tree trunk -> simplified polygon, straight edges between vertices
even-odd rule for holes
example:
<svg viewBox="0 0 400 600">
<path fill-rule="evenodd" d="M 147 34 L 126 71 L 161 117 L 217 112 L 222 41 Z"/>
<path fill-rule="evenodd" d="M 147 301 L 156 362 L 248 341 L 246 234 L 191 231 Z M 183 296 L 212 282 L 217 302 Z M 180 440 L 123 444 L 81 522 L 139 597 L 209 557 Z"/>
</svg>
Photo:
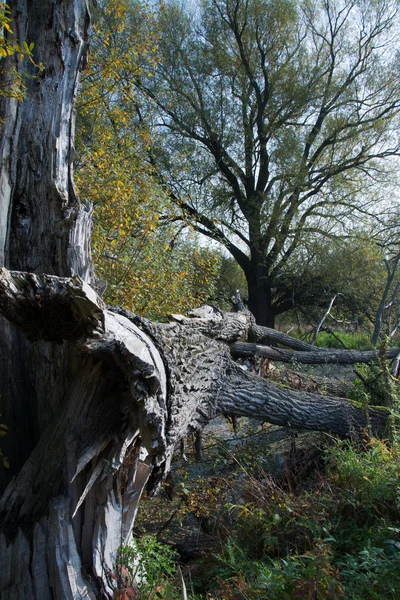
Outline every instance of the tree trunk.
<svg viewBox="0 0 400 600">
<path fill-rule="evenodd" d="M 374 329 L 371 340 L 373 346 L 376 347 L 378 343 L 383 323 L 385 310 L 389 294 L 397 269 L 400 259 L 400 252 L 390 260 L 385 259 L 385 264 L 387 272 L 387 276 L 385 288 L 382 295 L 376 314 L 375 319 Z"/>
<path fill-rule="evenodd" d="M 267 270 L 260 264 L 255 264 L 253 259 L 250 269 L 245 274 L 248 287 L 248 307 L 259 325 L 274 328 L 275 322 L 275 316 L 272 305 L 272 292 Z"/>
<path fill-rule="evenodd" d="M 78 69 L 85 55 L 88 20 L 86 0 L 59 3 L 54 0 L 19 0 L 12 3 L 13 29 L 20 40 L 27 40 L 34 43 L 34 56 L 37 63 L 42 62 L 45 70 L 40 74 L 30 62 L 22 64 L 15 55 L 16 68 L 28 72 L 26 100 L 22 102 L 12 99 L 3 99 L 2 105 L 4 128 L 1 140 L 0 201 L 0 255 L 7 267 L 33 272 L 54 273 L 58 275 L 78 275 L 88 282 L 92 279 L 92 265 L 89 251 L 91 211 L 78 203 L 72 179 L 73 135 L 74 126 L 73 103 L 76 91 Z M 67 345 L 56 347 L 41 343 L 32 348 L 24 337 L 0 317 L 0 379 L 2 383 L 0 412 L 5 423 L 11 427 L 12 435 L 6 436 L 2 442 L 3 451 L 8 456 L 11 467 L 9 471 L 0 470 L 0 483 L 4 485 L 8 478 L 18 472 L 58 407 L 75 367 L 71 364 Z"/>
<path fill-rule="evenodd" d="M 41 74 L 28 60 L 21 64 L 17 56 L 7 58 L 15 61 L 16 68 L 28 73 L 26 97 L 22 103 L 10 98 L 2 98 L 1 115 L 4 123 L 0 145 L 1 158 L 0 177 L 0 265 L 37 273 L 52 273 L 65 276 L 78 275 L 87 282 L 93 278 L 89 247 L 90 237 L 91 209 L 78 203 L 72 178 L 73 140 L 74 122 L 73 105 L 77 87 L 77 74 L 86 52 L 87 31 L 89 22 L 86 0 L 17 0 L 11 3 L 13 31 L 19 40 L 34 44 L 34 60 L 44 65 Z M 75 389 L 74 403 L 83 407 L 110 385 L 93 361 L 82 364 L 77 360 L 75 346 L 67 341 L 55 344 L 44 341 L 31 342 L 4 318 L 0 316 L 0 341 L 1 421 L 9 426 L 9 433 L 1 441 L 2 452 L 8 457 L 10 469 L 0 469 L 0 484 L 2 492 L 12 476 L 25 477 L 35 454 L 42 452 L 36 468 L 50 476 L 43 484 L 51 498 L 42 511 L 43 502 L 30 500 L 38 491 L 28 487 L 21 492 L 20 501 L 26 507 L 28 527 L 12 531 L 13 516 L 3 524 L 8 537 L 1 536 L 0 598 L 76 598 L 79 590 L 88 597 L 81 573 L 82 549 L 92 545 L 92 541 L 81 544 L 82 526 L 71 523 L 70 512 L 74 497 L 81 492 L 82 478 L 78 476 L 68 491 L 66 465 L 60 458 L 64 433 L 60 422 Z M 40 449 L 45 438 L 54 440 L 47 453 Z M 67 460 L 70 469 L 74 467 L 72 447 Z M 55 303 L 49 310 L 49 315 L 57 315 L 58 307 Z M 104 503 L 109 493 L 105 485 L 102 495 Z M 51 431 L 60 433 L 60 438 L 50 436 Z M 96 531 L 101 537 L 103 527 Z M 99 442 L 102 447 L 106 437 Z"/>
<path fill-rule="evenodd" d="M 300 352 L 243 342 L 236 342 L 230 345 L 232 354 L 235 358 L 242 357 L 247 357 L 256 355 L 260 356 L 281 362 L 295 362 L 303 364 L 349 364 L 379 362 L 379 352 L 376 350 L 366 351 L 344 350 L 328 349 L 322 352 L 315 348 L 314 351 L 304 351 Z M 398 348 L 392 348 L 387 350 L 386 355 L 386 359 L 395 359 L 400 350 Z"/>
</svg>

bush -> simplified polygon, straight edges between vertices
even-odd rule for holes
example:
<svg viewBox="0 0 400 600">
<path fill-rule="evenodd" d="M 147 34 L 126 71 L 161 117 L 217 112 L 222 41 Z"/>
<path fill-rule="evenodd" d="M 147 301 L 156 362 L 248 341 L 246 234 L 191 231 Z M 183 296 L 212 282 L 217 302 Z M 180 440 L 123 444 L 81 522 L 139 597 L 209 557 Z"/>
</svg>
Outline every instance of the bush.
<svg viewBox="0 0 400 600">
<path fill-rule="evenodd" d="M 375 439 L 367 439 L 361 444 L 340 441 L 332 443 L 325 449 L 325 466 L 316 471 L 293 492 L 293 486 L 284 479 L 279 482 L 248 463 L 249 448 L 246 453 L 246 467 L 236 476 L 240 481 L 240 503 L 227 505 L 227 510 L 234 515 L 231 529 L 221 542 L 221 551 L 215 556 L 213 568 L 208 567 L 205 577 L 199 584 L 198 589 L 210 590 L 210 598 L 221 600 L 272 600 L 298 598 L 337 600 L 394 600 L 400 584 L 400 504 L 399 497 L 400 452 L 398 447 Z"/>
<path fill-rule="evenodd" d="M 382 548 L 378 548 L 369 545 L 356 555 L 346 555 L 336 563 L 340 570 L 340 577 L 343 582 L 346 593 L 346 598 L 354 600 L 397 600 L 399 596 L 400 584 L 400 546 L 397 554 L 393 556 L 388 556 Z"/>
<path fill-rule="evenodd" d="M 155 535 L 147 535 L 135 541 L 134 545 L 124 546 L 119 548 L 117 558 L 117 580 L 119 588 L 133 587 L 137 586 L 140 593 L 140 597 L 148 599 L 157 598 L 171 598 L 180 597 L 175 595 L 170 580 L 176 569 L 173 550 L 168 546 L 157 541 Z"/>
<path fill-rule="evenodd" d="M 389 446 L 384 441 L 373 438 L 368 440 L 366 450 L 360 451 L 348 442 L 339 442 L 330 450 L 329 473 L 333 482 L 337 484 L 345 495 L 353 504 L 377 515 L 388 515 L 394 511 L 396 515 L 400 507 L 400 450 L 398 446 Z"/>
</svg>

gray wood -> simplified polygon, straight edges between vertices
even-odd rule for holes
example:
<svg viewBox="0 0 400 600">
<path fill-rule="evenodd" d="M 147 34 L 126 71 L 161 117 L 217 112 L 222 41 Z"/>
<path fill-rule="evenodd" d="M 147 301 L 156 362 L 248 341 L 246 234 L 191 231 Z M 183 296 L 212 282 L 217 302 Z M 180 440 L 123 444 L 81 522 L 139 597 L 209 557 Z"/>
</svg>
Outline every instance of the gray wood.
<svg viewBox="0 0 400 600">
<path fill-rule="evenodd" d="M 237 358 L 240 357 L 247 357 L 255 355 L 262 356 L 269 359 L 281 362 L 296 362 L 304 364 L 349 364 L 375 362 L 379 362 L 379 350 L 366 351 L 344 350 L 338 350 L 332 349 L 321 352 L 318 348 L 311 351 L 296 351 L 244 342 L 235 342 L 230 345 L 232 355 Z M 400 351 L 399 348 L 391 348 L 386 351 L 386 359 L 394 359 Z"/>
</svg>

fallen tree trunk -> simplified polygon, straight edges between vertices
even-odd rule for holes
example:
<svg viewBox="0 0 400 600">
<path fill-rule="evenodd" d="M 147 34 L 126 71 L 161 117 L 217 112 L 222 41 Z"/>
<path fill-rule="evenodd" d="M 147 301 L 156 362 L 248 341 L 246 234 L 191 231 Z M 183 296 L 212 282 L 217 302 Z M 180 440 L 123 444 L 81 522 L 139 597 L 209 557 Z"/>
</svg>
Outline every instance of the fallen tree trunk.
<svg viewBox="0 0 400 600">
<path fill-rule="evenodd" d="M 218 393 L 218 408 L 223 413 L 260 419 L 275 425 L 315 431 L 324 431 L 347 437 L 369 427 L 376 433 L 381 433 L 385 431 L 388 414 L 386 409 L 378 407 L 371 407 L 367 412 L 346 400 L 299 391 L 294 391 L 253 376 L 238 367 L 230 370 Z"/>
<path fill-rule="evenodd" d="M 269 327 L 258 325 L 253 315 L 245 306 L 239 290 L 236 290 L 235 294 L 231 297 L 233 309 L 236 313 L 246 314 L 249 322 L 248 335 L 248 341 L 254 344 L 258 343 L 264 345 L 282 345 L 295 350 L 302 351 L 325 352 L 325 349 L 321 348 L 317 348 L 312 344 L 307 343 Z"/>
<path fill-rule="evenodd" d="M 279 344 L 295 350 L 324 353 L 328 350 L 324 348 L 318 348 L 313 345 L 292 337 L 284 333 L 267 327 L 260 326 L 254 322 L 250 324 L 249 335 L 249 342 L 263 344 L 261 345 L 270 344 L 275 346 Z"/>
<path fill-rule="evenodd" d="M 324 376 L 308 373 L 303 371 L 293 370 L 282 364 L 278 367 L 272 363 L 266 358 L 265 363 L 261 365 L 261 372 L 263 377 L 271 381 L 277 382 L 294 390 L 299 390 L 317 394 L 325 395 L 343 398 L 348 398 L 352 387 L 352 383 L 356 377 L 355 372 L 345 374 L 344 378 L 340 378 L 340 375 L 332 376 L 328 373 Z"/>
<path fill-rule="evenodd" d="M 344 350 L 329 349 L 322 352 L 319 350 L 297 352 L 295 351 L 243 342 L 235 342 L 230 345 L 232 355 L 236 358 L 243 357 L 247 357 L 256 355 L 280 362 L 295 362 L 303 364 L 348 364 L 378 362 L 380 354 L 377 350 L 366 351 Z M 385 355 L 386 359 L 393 359 L 399 354 L 400 348 L 391 348 L 387 350 Z"/>
<path fill-rule="evenodd" d="M 384 433 L 389 412 L 382 408 L 371 408 L 368 412 L 342 399 L 289 390 L 243 371 L 230 357 L 229 342 L 243 336 L 247 326 L 246 317 L 204 309 L 174 323 L 156 324 L 135 316 L 122 309 L 107 310 L 94 291 L 77 277 L 40 276 L 2 269 L 0 279 L 0 311 L 26 334 L 34 345 L 42 339 L 74 346 L 78 367 L 58 412 L 54 415 L 22 469 L 8 486 L 0 502 L 0 550 L 12 558 L 0 568 L 1 598 L 52 598 L 45 590 L 52 588 L 55 598 L 94 598 L 100 593 L 110 598 L 115 590 L 114 575 L 117 548 L 129 541 L 140 496 L 146 483 L 154 489 L 169 469 L 173 452 L 180 440 L 192 431 L 198 431 L 217 413 L 250 416 L 273 424 L 350 436 L 369 426 L 378 434 Z M 60 554 L 56 548 L 68 546 L 68 554 Z M 45 569 L 48 579 L 35 575 Z M 14 559 L 17 555 L 19 567 L 16 575 Z"/>
</svg>

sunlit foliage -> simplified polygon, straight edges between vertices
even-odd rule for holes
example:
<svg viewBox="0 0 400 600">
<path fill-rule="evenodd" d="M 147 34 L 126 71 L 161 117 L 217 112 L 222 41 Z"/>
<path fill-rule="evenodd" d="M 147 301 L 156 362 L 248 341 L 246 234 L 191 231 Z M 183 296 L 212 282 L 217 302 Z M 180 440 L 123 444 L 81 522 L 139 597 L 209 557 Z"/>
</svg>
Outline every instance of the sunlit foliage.
<svg viewBox="0 0 400 600">
<path fill-rule="evenodd" d="M 10 63 L 10 57 L 16 57 L 21 64 L 26 57 L 34 64 L 32 56 L 33 44 L 25 41 L 19 41 L 15 35 L 9 5 L 1 3 L 0 6 L 0 74 L 1 78 L 0 93 L 0 97 L 8 97 L 15 98 L 19 100 L 23 99 L 25 91 L 24 79 L 28 76 L 23 70 L 17 68 L 14 61 Z M 37 65 L 39 69 L 41 65 Z"/>
<path fill-rule="evenodd" d="M 95 223 L 92 241 L 92 247 L 97 273 L 106 283 L 105 299 L 153 318 L 160 318 L 171 312 L 183 311 L 204 301 L 210 293 L 218 260 L 209 250 L 199 248 L 195 238 L 184 233 L 174 224 L 174 215 L 166 193 L 153 177 L 151 162 L 148 157 L 152 143 L 147 126 L 143 126 L 143 112 L 149 108 L 140 104 L 130 84 L 133 77 L 140 76 L 142 67 L 138 65 L 137 56 L 141 55 L 141 64 L 146 63 L 146 76 L 150 75 L 157 62 L 157 41 L 150 7 L 144 3 L 134 3 L 123 0 L 110 0 L 99 5 L 95 13 L 92 33 L 90 62 L 82 80 L 82 88 L 78 105 L 78 132 L 76 170 L 76 179 L 81 197 L 95 204 Z"/>
</svg>

